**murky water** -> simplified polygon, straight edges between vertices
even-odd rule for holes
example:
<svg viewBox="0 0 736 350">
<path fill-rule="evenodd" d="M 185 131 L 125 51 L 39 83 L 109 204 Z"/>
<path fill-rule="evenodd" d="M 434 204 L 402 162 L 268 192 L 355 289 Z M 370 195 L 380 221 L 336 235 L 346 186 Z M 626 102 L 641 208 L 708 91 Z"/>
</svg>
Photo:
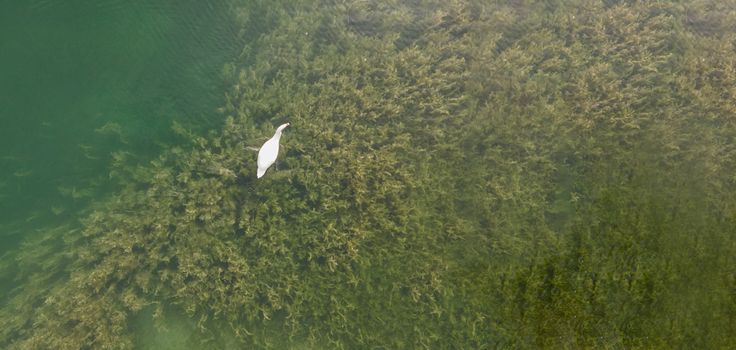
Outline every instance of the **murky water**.
<svg viewBox="0 0 736 350">
<path fill-rule="evenodd" d="M 736 2 L 642 2 L 579 0 L 566 2 L 416 1 L 70 1 L 0 1 L 0 347 L 27 349 L 47 348 L 226 349 L 404 349 L 497 348 L 530 349 L 727 348 L 734 344 L 736 308 L 736 123 Z M 262 179 L 255 179 L 256 149 L 284 122 L 292 123 L 282 137 L 279 158 Z"/>
</svg>

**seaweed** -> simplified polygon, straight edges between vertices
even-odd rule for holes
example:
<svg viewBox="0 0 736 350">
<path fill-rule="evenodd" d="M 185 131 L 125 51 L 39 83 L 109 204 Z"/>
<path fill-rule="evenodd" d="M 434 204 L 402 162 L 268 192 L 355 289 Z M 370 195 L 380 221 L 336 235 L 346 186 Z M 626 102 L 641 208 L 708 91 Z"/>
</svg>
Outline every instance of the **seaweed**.
<svg viewBox="0 0 736 350">
<path fill-rule="evenodd" d="M 121 186 L 115 196 L 94 204 L 79 230 L 49 229 L 44 241 L 29 243 L 1 271 L 17 270 L 18 287 L 0 309 L 3 348 L 145 348 L 134 340 L 154 324 L 161 334 L 192 329 L 186 347 L 227 348 L 720 348 L 734 343 L 736 227 L 734 185 L 735 39 L 728 20 L 717 21 L 704 28 L 702 18 L 734 16 L 733 7 L 715 15 L 706 3 L 582 1 L 568 2 L 473 2 L 459 1 L 255 2 L 240 9 L 243 29 L 255 38 L 222 73 L 231 85 L 225 96 L 223 128 L 202 135 L 174 125 L 184 144 L 169 146 L 156 160 L 144 165 L 130 164 L 124 152 L 116 154 L 110 174 Z M 284 136 L 278 168 L 256 182 L 254 154 L 245 149 L 286 119 L 294 126 Z"/>
</svg>

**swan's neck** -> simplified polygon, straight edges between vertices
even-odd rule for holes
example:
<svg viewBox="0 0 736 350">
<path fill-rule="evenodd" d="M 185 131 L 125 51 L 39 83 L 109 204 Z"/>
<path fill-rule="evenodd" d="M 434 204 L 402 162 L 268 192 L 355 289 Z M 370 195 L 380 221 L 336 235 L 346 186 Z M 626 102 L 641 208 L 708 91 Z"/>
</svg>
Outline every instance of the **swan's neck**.
<svg viewBox="0 0 736 350">
<path fill-rule="evenodd" d="M 281 125 L 276 129 L 276 133 L 280 134 L 285 128 L 289 126 L 289 123 L 286 123 Z"/>
</svg>

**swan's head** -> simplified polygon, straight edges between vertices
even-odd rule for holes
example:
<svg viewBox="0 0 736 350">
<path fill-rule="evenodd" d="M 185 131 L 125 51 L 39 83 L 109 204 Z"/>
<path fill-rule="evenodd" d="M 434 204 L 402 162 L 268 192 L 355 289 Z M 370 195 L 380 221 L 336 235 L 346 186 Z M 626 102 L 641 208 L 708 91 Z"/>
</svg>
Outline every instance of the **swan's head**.
<svg viewBox="0 0 736 350">
<path fill-rule="evenodd" d="M 281 125 L 277 128 L 277 132 L 280 133 L 287 127 L 291 124 L 290 123 L 286 123 Z"/>
</svg>

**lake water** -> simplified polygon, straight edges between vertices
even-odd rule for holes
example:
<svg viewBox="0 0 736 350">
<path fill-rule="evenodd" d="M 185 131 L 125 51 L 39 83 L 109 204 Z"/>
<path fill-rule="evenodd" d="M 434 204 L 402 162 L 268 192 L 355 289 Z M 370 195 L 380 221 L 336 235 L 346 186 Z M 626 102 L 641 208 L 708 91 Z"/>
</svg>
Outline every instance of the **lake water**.
<svg viewBox="0 0 736 350">
<path fill-rule="evenodd" d="M 88 1 L 38 1 L 18 2 L 4 1 L 0 13 L 0 49 L 3 53 L 0 71 L 2 106 L 0 110 L 0 183 L 1 188 L 0 219 L 4 227 L 2 252 L 11 249 L 28 231 L 58 220 L 73 220 L 75 213 L 96 197 L 106 195 L 106 172 L 112 152 L 124 149 L 135 153 L 144 160 L 159 154 L 159 144 L 166 142 L 172 121 L 203 127 L 219 124 L 218 116 L 214 111 L 220 106 L 223 95 L 221 76 L 222 66 L 237 56 L 241 43 L 230 7 L 225 1 L 172 3 L 151 1 L 105 1 L 92 4 Z"/>
<path fill-rule="evenodd" d="M 699 0 L 690 2 L 562 1 L 177 1 L 0 1 L 0 349 L 243 349 L 427 349 L 728 348 L 736 342 L 736 122 L 736 3 Z M 260 180 L 255 178 L 257 148 L 287 121 L 278 160 Z"/>
</svg>

